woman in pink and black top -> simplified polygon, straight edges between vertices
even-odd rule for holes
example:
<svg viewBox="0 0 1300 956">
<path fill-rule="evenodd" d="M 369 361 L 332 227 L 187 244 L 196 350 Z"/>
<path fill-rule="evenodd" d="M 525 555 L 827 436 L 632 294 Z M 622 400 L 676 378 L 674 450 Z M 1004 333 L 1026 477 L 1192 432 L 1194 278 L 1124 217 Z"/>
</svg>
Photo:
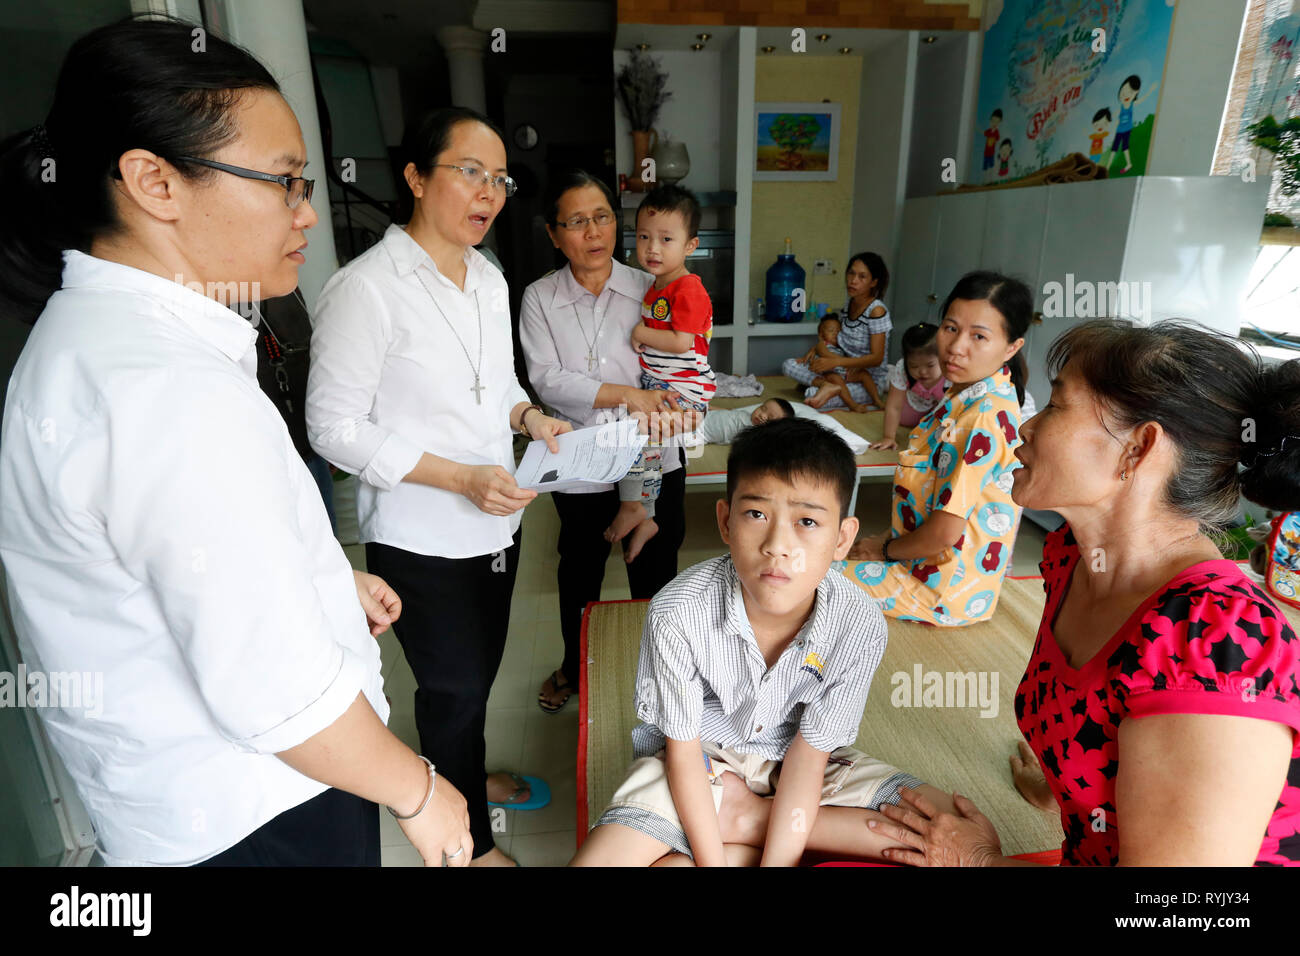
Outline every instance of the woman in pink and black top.
<svg viewBox="0 0 1300 956">
<path fill-rule="evenodd" d="M 1139 329 L 1099 320 L 1073 328 L 1055 342 L 1048 355 L 1054 388 L 1048 408 L 1022 426 L 1013 497 L 1019 506 L 1057 510 L 1068 522 L 1046 540 L 1042 565 L 1046 602 L 1033 652 L 1015 698 L 1017 720 L 1036 761 L 1012 760 L 1017 784 L 1031 802 L 1059 807 L 1064 830 L 1063 863 L 1077 865 L 1300 865 L 1300 641 L 1281 612 L 1235 563 L 1223 559 L 1206 533 L 1234 518 L 1240 494 L 1273 511 L 1300 508 L 1300 360 L 1267 369 L 1233 341 L 1180 322 Z M 1004 857 L 993 825 L 966 798 L 956 797 L 957 816 L 936 813 L 924 799 L 912 795 L 879 826 L 913 848 L 885 853 L 896 862 L 935 865 L 998 865 L 1021 862 Z"/>
</svg>

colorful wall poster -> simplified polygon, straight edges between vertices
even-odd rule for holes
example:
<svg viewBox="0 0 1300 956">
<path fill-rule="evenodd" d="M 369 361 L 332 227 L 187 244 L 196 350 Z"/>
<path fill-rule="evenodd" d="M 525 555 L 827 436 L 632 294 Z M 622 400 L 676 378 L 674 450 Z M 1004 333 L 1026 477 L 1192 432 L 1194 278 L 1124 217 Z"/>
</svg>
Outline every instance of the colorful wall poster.
<svg viewBox="0 0 1300 956">
<path fill-rule="evenodd" d="M 755 104 L 755 154 L 754 181 L 836 181 L 841 122 L 839 103 L 776 103 L 760 102 Z"/>
<path fill-rule="evenodd" d="M 1172 24 L 1174 0 L 987 0 L 971 181 L 987 184 L 1019 179 L 1077 152 L 1106 167 L 1111 177 L 1144 173 Z"/>
</svg>

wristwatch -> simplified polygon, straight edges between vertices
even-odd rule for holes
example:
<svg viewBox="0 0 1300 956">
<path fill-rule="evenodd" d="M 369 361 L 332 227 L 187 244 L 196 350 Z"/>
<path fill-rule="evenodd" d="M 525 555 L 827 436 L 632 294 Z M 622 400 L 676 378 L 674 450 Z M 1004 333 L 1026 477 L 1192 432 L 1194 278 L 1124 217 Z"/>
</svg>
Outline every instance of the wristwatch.
<svg viewBox="0 0 1300 956">
<path fill-rule="evenodd" d="M 891 560 L 888 554 L 888 546 L 892 538 L 886 538 L 882 544 L 882 557 L 887 562 Z"/>
<path fill-rule="evenodd" d="M 535 410 L 540 413 L 545 414 L 543 409 L 539 406 L 535 404 L 529 404 L 521 413 L 519 425 L 519 433 L 527 437 L 531 440 L 533 437 L 525 425 L 526 416 L 528 411 Z"/>
</svg>

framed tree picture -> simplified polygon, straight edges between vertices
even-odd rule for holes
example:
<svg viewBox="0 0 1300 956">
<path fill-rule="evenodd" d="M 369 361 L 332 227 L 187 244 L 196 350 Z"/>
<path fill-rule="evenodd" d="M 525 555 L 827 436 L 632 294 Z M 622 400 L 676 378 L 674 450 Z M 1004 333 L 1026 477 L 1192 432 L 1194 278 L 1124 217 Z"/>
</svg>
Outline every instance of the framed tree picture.
<svg viewBox="0 0 1300 956">
<path fill-rule="evenodd" d="M 841 127 L 840 103 L 785 103 L 761 102 L 755 104 L 755 152 L 754 181 L 835 181 L 838 177 L 838 156 Z"/>
</svg>

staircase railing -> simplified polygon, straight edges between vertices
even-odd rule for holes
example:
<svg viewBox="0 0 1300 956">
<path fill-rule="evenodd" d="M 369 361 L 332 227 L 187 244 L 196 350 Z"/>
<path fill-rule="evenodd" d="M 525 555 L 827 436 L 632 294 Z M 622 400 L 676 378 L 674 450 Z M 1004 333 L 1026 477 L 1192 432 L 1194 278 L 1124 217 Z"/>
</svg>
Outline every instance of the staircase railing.
<svg viewBox="0 0 1300 956">
<path fill-rule="evenodd" d="M 328 181 L 337 187 L 342 197 L 340 201 L 330 197 L 331 210 L 341 205 L 346 228 L 349 260 L 382 238 L 382 233 L 374 228 L 373 224 L 356 220 L 353 207 L 358 206 L 365 210 L 376 212 L 391 223 L 396 213 L 396 202 L 375 198 L 342 177 L 334 165 L 333 133 L 329 110 L 320 81 L 319 74 L 313 61 L 312 70 L 314 88 L 323 147 L 326 158 L 326 174 Z M 358 251 L 357 240 L 359 233 L 368 240 L 363 248 Z"/>
</svg>

